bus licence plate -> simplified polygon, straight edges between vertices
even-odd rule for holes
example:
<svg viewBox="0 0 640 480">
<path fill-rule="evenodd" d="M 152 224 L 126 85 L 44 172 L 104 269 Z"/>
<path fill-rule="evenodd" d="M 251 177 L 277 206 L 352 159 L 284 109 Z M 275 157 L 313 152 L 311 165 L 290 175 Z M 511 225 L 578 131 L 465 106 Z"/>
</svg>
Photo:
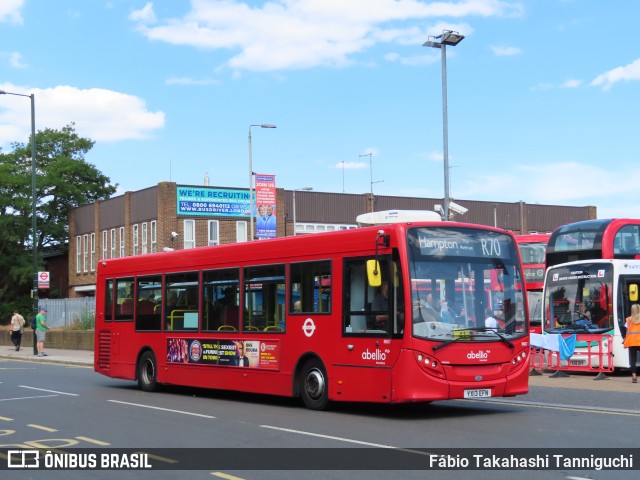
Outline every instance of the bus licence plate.
<svg viewBox="0 0 640 480">
<path fill-rule="evenodd" d="M 491 389 L 474 389 L 470 390 L 464 390 L 464 398 L 466 399 L 477 398 L 487 398 L 491 397 Z"/>
</svg>

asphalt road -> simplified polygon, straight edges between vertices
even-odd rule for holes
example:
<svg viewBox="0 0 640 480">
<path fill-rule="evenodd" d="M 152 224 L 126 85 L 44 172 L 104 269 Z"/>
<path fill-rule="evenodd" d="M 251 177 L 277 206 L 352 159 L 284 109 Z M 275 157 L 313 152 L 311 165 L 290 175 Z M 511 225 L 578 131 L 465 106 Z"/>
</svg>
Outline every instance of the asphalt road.
<svg viewBox="0 0 640 480">
<path fill-rule="evenodd" d="M 636 445 L 633 439 L 640 426 L 640 397 L 635 389 L 605 387 L 629 382 L 627 377 L 613 378 L 594 389 L 566 388 L 567 382 L 540 386 L 549 379 L 533 380 L 530 395 L 508 399 L 439 402 L 427 405 L 388 406 L 384 405 L 340 404 L 325 412 L 308 411 L 295 399 L 171 387 L 159 393 L 144 393 L 132 382 L 110 379 L 97 374 L 89 367 L 0 359 L 0 448 L 45 448 L 57 451 L 84 448 L 89 452 L 99 452 L 114 448 L 129 448 L 154 454 L 153 464 L 174 468 L 172 461 L 181 460 L 186 470 L 121 471 L 107 470 L 87 472 L 64 470 L 34 471 L 0 470 L 3 479 L 111 478 L 268 479 L 455 479 L 460 478 L 485 479 L 616 479 L 637 478 L 638 471 L 600 471 L 570 468 L 555 470 L 429 470 L 336 469 L 337 458 L 354 454 L 358 463 L 376 465 L 390 452 L 405 452 L 411 462 L 441 448 L 486 450 L 502 456 L 523 449 L 556 449 L 577 448 L 590 452 L 609 448 L 623 455 Z M 261 449 L 252 452 L 257 457 L 247 460 L 246 468 L 187 470 L 189 463 L 180 459 L 210 456 L 213 461 L 226 453 L 219 448 Z M 300 453 L 294 448 L 314 448 L 315 460 L 323 460 L 329 470 L 286 470 L 286 458 L 296 462 Z M 274 465 L 264 467 L 258 453 L 270 448 L 286 449 L 285 460 L 275 454 Z M 640 466 L 640 454 L 634 461 Z M 262 467 L 254 470 L 254 461 Z"/>
</svg>

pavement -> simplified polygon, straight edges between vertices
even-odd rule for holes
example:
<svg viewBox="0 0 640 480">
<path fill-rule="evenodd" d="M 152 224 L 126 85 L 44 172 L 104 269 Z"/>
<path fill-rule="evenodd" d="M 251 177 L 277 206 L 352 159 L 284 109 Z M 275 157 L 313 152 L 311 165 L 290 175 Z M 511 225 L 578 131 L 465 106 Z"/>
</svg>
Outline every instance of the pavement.
<svg viewBox="0 0 640 480">
<path fill-rule="evenodd" d="M 536 370 L 537 374 L 530 374 L 529 381 L 530 387 L 566 388 L 580 390 L 590 390 L 629 393 L 640 393 L 640 384 L 631 382 L 631 375 L 628 370 L 602 373 L 601 374 L 589 372 L 575 372 L 551 371 L 545 370 L 541 372 Z"/>
<path fill-rule="evenodd" d="M 569 372 L 564 376 L 552 371 L 544 371 L 531 374 L 529 378 L 530 387 L 565 388 L 583 390 L 613 391 L 631 393 L 640 393 L 640 383 L 632 384 L 630 375 L 628 371 L 602 374 L 587 372 Z M 82 366 L 93 368 L 94 352 L 83 350 L 49 349 L 45 348 L 46 357 L 40 357 L 33 355 L 33 345 L 24 346 L 17 352 L 13 346 L 2 345 L 0 349 L 0 359 L 27 361 L 37 363 L 49 363 Z"/>
<path fill-rule="evenodd" d="M 15 347 L 4 345 L 0 347 L 0 359 L 16 360 L 34 362 L 41 362 L 82 366 L 93 367 L 94 359 L 94 352 L 85 350 L 48 349 L 45 347 L 44 351 L 48 356 L 42 357 L 33 354 L 33 345 L 22 345 L 19 351 L 15 351 Z"/>
</svg>

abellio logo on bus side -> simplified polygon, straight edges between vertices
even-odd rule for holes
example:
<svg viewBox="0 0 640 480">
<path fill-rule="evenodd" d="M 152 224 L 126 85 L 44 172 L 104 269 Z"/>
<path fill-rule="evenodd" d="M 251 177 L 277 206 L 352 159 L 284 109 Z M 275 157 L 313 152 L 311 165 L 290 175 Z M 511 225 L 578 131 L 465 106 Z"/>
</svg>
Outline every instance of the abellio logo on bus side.
<svg viewBox="0 0 640 480">
<path fill-rule="evenodd" d="M 391 350 L 387 349 L 383 350 L 379 349 L 375 349 L 374 351 L 370 351 L 368 348 L 362 353 L 361 357 L 363 360 L 372 361 L 379 365 L 385 365 L 387 357 Z"/>
<path fill-rule="evenodd" d="M 366 351 L 362 353 L 362 359 L 365 360 L 378 360 L 385 361 L 386 359 L 386 353 L 379 349 L 376 349 L 375 352 L 370 352 L 368 348 Z"/>
</svg>

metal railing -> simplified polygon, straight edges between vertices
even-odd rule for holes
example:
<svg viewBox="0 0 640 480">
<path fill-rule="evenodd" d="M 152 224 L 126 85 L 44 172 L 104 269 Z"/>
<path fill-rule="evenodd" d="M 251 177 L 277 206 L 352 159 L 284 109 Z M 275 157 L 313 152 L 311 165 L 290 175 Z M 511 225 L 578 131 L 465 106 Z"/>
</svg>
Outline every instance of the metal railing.
<svg viewBox="0 0 640 480">
<path fill-rule="evenodd" d="M 40 299 L 39 306 L 47 309 L 47 323 L 50 328 L 60 327 L 70 327 L 79 323 L 86 323 L 95 319 L 95 297 L 84 297 L 80 298 L 60 299 Z"/>
</svg>

